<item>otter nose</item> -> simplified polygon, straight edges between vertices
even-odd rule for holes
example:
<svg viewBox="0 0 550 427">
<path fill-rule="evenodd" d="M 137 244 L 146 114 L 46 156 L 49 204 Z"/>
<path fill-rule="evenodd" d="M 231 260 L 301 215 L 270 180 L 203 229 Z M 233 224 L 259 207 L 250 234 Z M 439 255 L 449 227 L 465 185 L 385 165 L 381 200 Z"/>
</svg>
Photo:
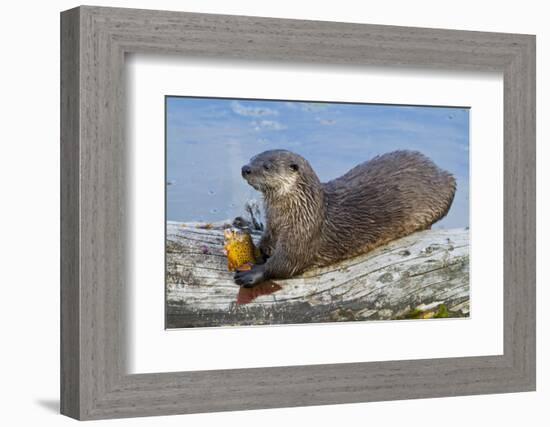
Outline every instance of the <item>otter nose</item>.
<svg viewBox="0 0 550 427">
<path fill-rule="evenodd" d="M 243 165 L 241 172 L 243 177 L 244 176 L 251 174 L 252 171 L 250 166 L 246 165 L 244 167 Z"/>
</svg>

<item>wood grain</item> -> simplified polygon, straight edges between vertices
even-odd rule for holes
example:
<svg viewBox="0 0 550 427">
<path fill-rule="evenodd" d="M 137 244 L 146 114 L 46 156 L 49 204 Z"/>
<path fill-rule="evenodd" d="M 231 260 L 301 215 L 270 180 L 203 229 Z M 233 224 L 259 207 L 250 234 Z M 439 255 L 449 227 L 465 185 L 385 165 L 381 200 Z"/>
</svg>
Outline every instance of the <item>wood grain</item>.
<svg viewBox="0 0 550 427">
<path fill-rule="evenodd" d="M 528 35 L 430 29 L 110 8 L 82 7 L 62 13 L 61 98 L 61 213 L 62 248 L 61 283 L 61 373 L 62 413 L 80 419 L 93 419 L 250 409 L 533 390 L 535 380 L 535 37 Z M 204 58 L 272 61 L 274 65 L 284 60 L 299 67 L 306 62 L 360 70 L 362 65 L 492 71 L 504 73 L 504 354 L 493 356 L 228 370 L 218 371 L 141 374 L 127 374 L 126 294 L 131 277 L 126 255 L 131 236 L 127 233 L 127 143 L 125 139 L 125 102 L 124 57 L 131 53 L 170 54 Z"/>
<path fill-rule="evenodd" d="M 433 316 L 442 305 L 450 312 L 450 317 L 464 317 L 469 315 L 469 231 L 465 229 L 423 231 L 398 240 L 369 253 L 323 268 L 313 269 L 300 276 L 287 280 L 270 281 L 252 289 L 240 288 L 233 282 L 233 273 L 228 271 L 226 258 L 223 252 L 223 229 L 206 228 L 200 224 L 194 226 L 170 221 L 167 227 L 166 292 L 166 328 L 173 328 L 273 324 L 284 324 L 401 319 Z"/>
<path fill-rule="evenodd" d="M 80 23 L 78 10 L 67 11 L 61 22 L 61 77 L 62 99 L 60 115 L 61 119 L 61 141 L 60 162 L 62 166 L 61 181 L 61 240 L 60 244 L 61 250 L 61 287 L 60 306 L 61 310 L 60 363 L 61 412 L 72 417 L 78 417 L 80 413 L 80 382 L 78 381 L 80 373 L 80 334 L 79 330 L 80 308 L 78 302 L 80 298 L 79 275 L 80 262 L 79 253 L 79 197 L 80 164 L 79 153 L 79 113 L 80 85 L 78 77 L 80 66 L 79 31 Z"/>
</svg>

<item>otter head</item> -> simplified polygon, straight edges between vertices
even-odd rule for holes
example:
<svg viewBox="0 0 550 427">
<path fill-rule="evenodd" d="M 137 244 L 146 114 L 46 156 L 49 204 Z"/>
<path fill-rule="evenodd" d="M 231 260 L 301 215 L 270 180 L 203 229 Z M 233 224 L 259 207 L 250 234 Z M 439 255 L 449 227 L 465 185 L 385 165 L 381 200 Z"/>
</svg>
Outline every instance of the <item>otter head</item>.
<svg viewBox="0 0 550 427">
<path fill-rule="evenodd" d="M 261 192 L 267 197 L 274 196 L 290 196 L 304 190 L 304 183 L 309 188 L 317 188 L 321 186 L 318 178 L 308 162 L 302 157 L 296 154 L 286 150 L 271 150 L 260 153 L 251 159 L 249 164 L 243 166 L 241 172 L 243 177 L 252 187 Z"/>
</svg>

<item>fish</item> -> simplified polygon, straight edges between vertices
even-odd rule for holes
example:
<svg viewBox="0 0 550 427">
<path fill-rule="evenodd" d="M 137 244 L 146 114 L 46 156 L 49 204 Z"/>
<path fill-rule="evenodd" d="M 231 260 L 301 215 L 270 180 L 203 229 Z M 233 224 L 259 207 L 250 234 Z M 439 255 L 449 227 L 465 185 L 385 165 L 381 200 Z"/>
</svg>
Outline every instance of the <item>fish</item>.
<svg viewBox="0 0 550 427">
<path fill-rule="evenodd" d="M 224 249 L 227 255 L 228 271 L 246 271 L 250 270 L 260 256 L 260 251 L 254 244 L 251 235 L 246 232 L 233 229 L 226 229 L 224 232 Z"/>
</svg>

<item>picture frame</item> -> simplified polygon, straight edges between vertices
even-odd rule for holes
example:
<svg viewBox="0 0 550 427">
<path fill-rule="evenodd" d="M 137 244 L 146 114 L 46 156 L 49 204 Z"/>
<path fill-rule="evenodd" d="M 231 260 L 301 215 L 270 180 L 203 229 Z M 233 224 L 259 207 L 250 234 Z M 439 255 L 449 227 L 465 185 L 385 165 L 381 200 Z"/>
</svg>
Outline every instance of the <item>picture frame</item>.
<svg viewBox="0 0 550 427">
<path fill-rule="evenodd" d="M 535 37 L 530 35 L 447 30 L 189 13 L 82 6 L 61 13 L 61 413 L 80 420 L 240 410 L 525 391 L 536 390 L 535 328 Z M 503 72 L 504 85 L 504 259 L 503 354 L 496 356 L 458 357 L 431 359 L 142 374 L 127 374 L 126 277 L 127 230 L 125 226 L 127 163 L 125 155 L 124 62 L 126 53 L 174 54 L 192 57 L 257 59 L 319 64 L 404 66 L 454 70 L 479 70 Z"/>
</svg>

